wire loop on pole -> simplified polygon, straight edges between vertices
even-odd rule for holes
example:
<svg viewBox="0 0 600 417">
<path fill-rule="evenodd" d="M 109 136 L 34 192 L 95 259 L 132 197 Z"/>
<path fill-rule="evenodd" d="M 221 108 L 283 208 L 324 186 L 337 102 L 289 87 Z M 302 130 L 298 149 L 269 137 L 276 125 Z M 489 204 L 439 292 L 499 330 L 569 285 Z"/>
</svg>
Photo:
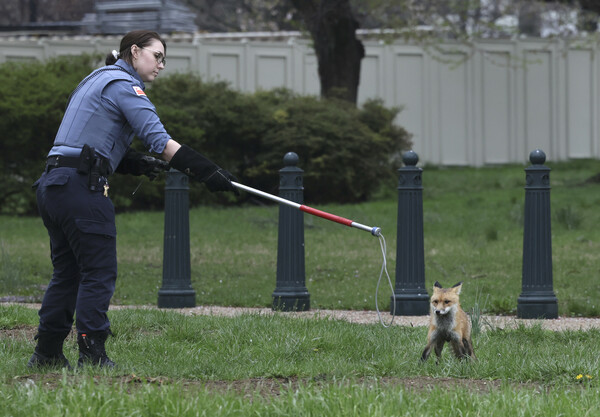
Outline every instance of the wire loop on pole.
<svg viewBox="0 0 600 417">
<path fill-rule="evenodd" d="M 387 269 L 387 265 L 386 256 L 387 248 L 385 239 L 381 231 L 378 236 L 383 259 L 382 266 L 378 280 L 375 295 L 375 299 L 376 309 L 379 320 L 383 327 L 387 328 L 391 327 L 394 321 L 395 315 L 396 303 L 394 290 L 392 282 Z M 392 310 L 392 318 L 389 324 L 386 325 L 383 320 L 379 309 L 378 302 L 378 294 L 381 280 L 384 272 L 386 276 L 392 292 L 392 301 L 393 305 Z"/>
</svg>

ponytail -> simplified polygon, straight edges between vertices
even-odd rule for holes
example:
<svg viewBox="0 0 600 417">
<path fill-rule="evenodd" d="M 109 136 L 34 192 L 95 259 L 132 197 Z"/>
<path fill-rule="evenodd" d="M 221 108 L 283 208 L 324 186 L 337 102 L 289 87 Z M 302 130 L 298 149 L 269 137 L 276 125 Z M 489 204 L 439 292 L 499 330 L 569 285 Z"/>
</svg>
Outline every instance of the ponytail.
<svg viewBox="0 0 600 417">
<path fill-rule="evenodd" d="M 120 58 L 120 54 L 115 50 L 111 50 L 113 51 L 106 56 L 105 64 L 107 65 L 111 65 L 115 64 L 118 59 Z"/>
</svg>

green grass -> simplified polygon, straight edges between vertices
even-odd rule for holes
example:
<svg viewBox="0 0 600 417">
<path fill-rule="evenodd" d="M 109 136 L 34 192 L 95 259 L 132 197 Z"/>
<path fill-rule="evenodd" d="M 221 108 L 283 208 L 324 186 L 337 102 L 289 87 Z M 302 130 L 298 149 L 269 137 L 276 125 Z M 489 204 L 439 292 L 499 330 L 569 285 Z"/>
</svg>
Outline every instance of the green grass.
<svg viewBox="0 0 600 417">
<path fill-rule="evenodd" d="M 336 320 L 292 318 L 283 313 L 234 317 L 184 316 L 174 312 L 142 309 L 110 311 L 114 337 L 107 342 L 108 353 L 119 366 L 116 370 L 87 369 L 71 371 L 31 370 L 24 366 L 34 347 L 33 336 L 38 319 L 35 310 L 21 306 L 0 306 L 0 416 L 198 416 L 418 416 L 441 415 L 484 416 L 588 416 L 600 408 L 600 360 L 597 354 L 600 330 L 551 332 L 537 326 L 512 330 L 488 329 L 473 336 L 477 362 L 454 360 L 447 347 L 440 363 L 418 361 L 426 339 L 426 328 L 351 324 Z M 514 313 L 521 288 L 521 274 L 524 166 L 437 169 L 426 167 L 423 173 L 426 271 L 428 289 L 436 279 L 448 286 L 463 280 L 462 304 L 479 320 L 482 313 Z M 190 211 L 192 278 L 198 305 L 270 306 L 275 283 L 278 208 L 271 207 L 199 208 Z M 551 165 L 554 286 L 561 315 L 599 316 L 600 196 L 597 184 L 582 185 L 586 179 L 600 172 L 599 161 L 579 161 Z M 314 308 L 374 309 L 374 291 L 382 260 L 377 240 L 366 233 L 305 215 L 306 282 Z M 114 304 L 155 304 L 162 279 L 163 214 L 150 212 L 122 214 L 117 217 L 119 276 Z M 0 296 L 18 296 L 39 301 L 51 274 L 47 234 L 39 218 L 0 217 Z M 388 242 L 388 267 L 394 279 L 397 205 L 394 183 L 375 201 L 358 205 L 317 207 L 382 229 Z M 65 344 L 65 354 L 74 363 L 78 353 L 72 335 Z M 379 299 L 389 304 L 388 294 Z"/>
<path fill-rule="evenodd" d="M 244 396 L 229 392 L 218 394 L 201 388 L 187 389 L 178 384 L 158 387 L 147 385 L 132 387 L 127 384 L 117 385 L 99 384 L 90 378 L 74 384 L 69 382 L 61 381 L 57 389 L 51 390 L 41 387 L 24 385 L 11 389 L 7 402 L 1 407 L 8 415 L 37 416 L 59 415 L 70 416 L 249 416 L 367 416 L 371 417 L 451 415 L 474 416 L 585 416 L 598 407 L 598 390 L 578 389 L 563 391 L 541 392 L 531 389 L 517 391 L 507 388 L 483 394 L 463 388 L 452 390 L 438 389 L 425 393 L 416 393 L 379 384 L 375 381 L 368 384 L 348 384 L 343 381 L 323 386 L 308 383 L 293 389 L 284 389 L 280 395 L 266 398 L 250 393 Z"/>
<path fill-rule="evenodd" d="M 349 416 L 496 415 L 539 416 L 555 415 L 580 416 L 600 407 L 600 360 L 597 353 L 600 336 L 599 330 L 558 332 L 545 331 L 539 326 L 510 330 L 490 329 L 473 339 L 478 360 L 462 362 L 454 359 L 447 346 L 439 363 L 418 361 L 426 339 L 426 328 L 351 324 L 336 320 L 292 318 L 283 313 L 268 315 L 248 314 L 233 318 L 206 316 L 184 316 L 176 312 L 141 309 L 111 311 L 114 335 L 107 343 L 107 351 L 119 367 L 113 370 L 101 370 L 91 367 L 73 371 L 29 370 L 25 364 L 33 349 L 32 333 L 37 318 L 35 310 L 19 306 L 0 306 L 0 396 L 0 415 L 29 416 L 63 415 L 67 416 L 256 415 Z M 77 353 L 73 337 L 67 340 L 64 353 L 74 363 Z"/>
<path fill-rule="evenodd" d="M 429 290 L 436 280 L 447 286 L 463 280 L 463 303 L 467 309 L 473 308 L 478 294 L 487 299 L 485 313 L 514 314 L 521 285 L 525 164 L 478 168 L 425 168 L 423 173 L 426 285 Z M 278 208 L 274 206 L 241 206 L 228 208 L 200 207 L 190 211 L 192 282 L 199 305 L 270 306 L 276 278 Z M 584 184 L 585 180 L 600 172 L 600 161 L 584 160 L 551 164 L 552 237 L 554 290 L 559 302 L 559 315 L 600 316 L 600 209 L 600 184 Z M 377 239 L 367 233 L 305 214 L 306 285 L 310 293 L 312 308 L 375 309 L 375 287 L 381 264 L 381 255 Z M 113 304 L 155 304 L 162 281 L 163 214 L 158 212 L 121 214 L 117 216 L 119 275 Z M 0 220 L 1 276 L 0 296 L 20 296 L 32 300 L 40 300 L 51 273 L 48 238 L 40 219 L 2 216 Z M 377 200 L 363 204 L 318 206 L 318 208 L 367 224 L 381 227 L 388 243 L 388 267 L 391 277 L 395 279 L 397 194 L 394 182 L 380 193 Z M 389 308 L 389 290 L 379 296 L 380 308 Z"/>
</svg>

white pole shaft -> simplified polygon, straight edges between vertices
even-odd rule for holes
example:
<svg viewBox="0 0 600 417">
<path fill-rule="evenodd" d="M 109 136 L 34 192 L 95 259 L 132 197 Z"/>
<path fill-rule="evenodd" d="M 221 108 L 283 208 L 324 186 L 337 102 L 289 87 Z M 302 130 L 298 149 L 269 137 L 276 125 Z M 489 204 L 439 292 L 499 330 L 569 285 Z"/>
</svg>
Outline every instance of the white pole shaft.
<svg viewBox="0 0 600 417">
<path fill-rule="evenodd" d="M 301 205 L 292 201 L 270 194 L 248 186 L 232 181 L 231 183 L 236 187 L 240 189 L 248 192 L 279 203 L 291 206 L 295 208 L 300 209 Z"/>
<path fill-rule="evenodd" d="M 307 213 L 332 221 L 369 232 L 374 236 L 378 237 L 381 233 L 381 229 L 378 227 L 367 226 L 357 222 L 325 212 L 273 195 L 256 189 L 233 181 L 231 183 L 237 188 L 262 197 L 279 203 L 293 207 Z"/>
</svg>

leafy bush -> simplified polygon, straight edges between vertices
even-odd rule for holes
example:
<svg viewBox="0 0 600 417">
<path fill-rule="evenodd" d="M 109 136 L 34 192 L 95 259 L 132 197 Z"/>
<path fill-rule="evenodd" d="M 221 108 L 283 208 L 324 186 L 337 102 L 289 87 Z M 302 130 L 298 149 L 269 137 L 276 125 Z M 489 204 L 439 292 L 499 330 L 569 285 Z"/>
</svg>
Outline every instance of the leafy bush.
<svg viewBox="0 0 600 417">
<path fill-rule="evenodd" d="M 173 138 L 194 148 L 237 176 L 242 183 L 273 193 L 278 193 L 279 170 L 283 167 L 282 157 L 291 150 L 299 155 L 299 167 L 304 170 L 305 201 L 313 203 L 366 201 L 384 180 L 390 177 L 399 164 L 401 151 L 410 148 L 409 136 L 404 129 L 393 124 L 400 109 L 386 107 L 378 100 L 369 101 L 360 109 L 347 102 L 297 95 L 288 90 L 278 89 L 250 94 L 238 92 L 222 82 L 204 82 L 200 77 L 189 74 L 175 74 L 155 81 L 147 92 L 167 130 Z M 5 191 L 0 197 L 0 213 L 35 213 L 35 196 L 28 186 L 39 176 L 61 120 L 69 94 L 83 77 L 98 63 L 93 56 L 54 59 L 45 63 L 0 65 L 0 95 L 4 98 L 0 104 L 0 175 Z M 111 179 L 111 196 L 118 210 L 163 208 L 164 178 L 152 182 L 136 177 L 113 175 Z M 237 201 L 230 193 L 209 193 L 203 185 L 192 184 L 190 191 L 191 205 Z M 134 148 L 143 150 L 140 140 L 134 140 Z M 132 197 L 141 180 L 145 182 Z"/>
<path fill-rule="evenodd" d="M 272 103 L 271 116 L 271 128 L 264 134 L 261 153 L 250 177 L 254 176 L 256 182 L 277 185 L 277 170 L 282 167 L 282 156 L 289 151 L 295 151 L 300 157 L 299 165 L 304 171 L 305 201 L 322 203 L 331 202 L 340 203 L 366 201 L 381 183 L 400 163 L 400 150 L 410 147 L 409 136 L 404 129 L 393 126 L 393 120 L 398 113 L 398 109 L 387 109 L 378 101 L 368 101 L 362 110 L 347 102 L 336 100 L 326 100 L 310 96 L 295 96 L 288 92 L 259 93 L 258 99 Z M 272 94 L 280 95 L 279 100 L 273 100 Z"/>
<path fill-rule="evenodd" d="M 348 102 L 297 95 L 286 89 L 261 91 L 251 95 L 233 91 L 224 83 L 203 83 L 199 77 L 183 74 L 178 74 L 156 82 L 149 94 L 156 106 L 167 129 L 175 139 L 186 143 L 202 152 L 230 171 L 246 184 L 276 194 L 280 177 L 277 171 L 283 167 L 282 157 L 289 151 L 296 152 L 300 157 L 299 165 L 304 171 L 305 200 L 313 203 L 365 201 L 399 165 L 401 150 L 410 148 L 409 134 L 402 128 L 394 125 L 394 120 L 400 109 L 388 109 L 378 100 L 368 101 L 360 110 Z M 213 196 L 203 195 L 205 201 Z"/>
<path fill-rule="evenodd" d="M 79 57 L 64 57 L 50 60 L 45 63 L 6 63 L 0 66 L 0 143 L 0 180 L 2 184 L 2 193 L 0 193 L 0 213 L 36 213 L 35 196 L 30 186 L 41 174 L 47 153 L 51 147 L 65 110 L 68 97 L 83 77 L 91 71 L 97 58 L 86 55 Z"/>
</svg>

